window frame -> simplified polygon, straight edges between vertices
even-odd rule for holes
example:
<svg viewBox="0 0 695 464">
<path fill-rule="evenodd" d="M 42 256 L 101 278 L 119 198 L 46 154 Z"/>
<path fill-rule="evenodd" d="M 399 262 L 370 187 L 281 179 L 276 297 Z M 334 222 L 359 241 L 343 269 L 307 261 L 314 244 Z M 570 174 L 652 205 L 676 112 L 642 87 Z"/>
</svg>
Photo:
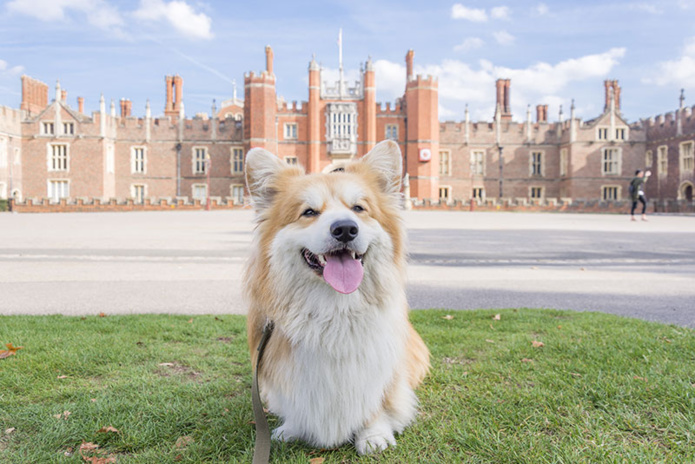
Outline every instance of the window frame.
<svg viewBox="0 0 695 464">
<path fill-rule="evenodd" d="M 534 178 L 541 177 L 545 177 L 545 150 L 534 150 L 529 152 L 529 176 Z M 538 164 L 536 161 L 534 155 L 539 155 Z M 538 165 L 538 172 L 536 172 L 536 165 Z"/>
<path fill-rule="evenodd" d="M 47 143 L 47 172 L 70 172 L 70 145 L 67 143 Z M 60 155 L 56 159 L 55 152 L 55 147 L 64 147 L 64 154 Z M 64 167 L 56 167 L 56 160 L 58 160 L 58 164 L 60 164 L 60 158 L 62 158 L 63 163 Z"/>
<path fill-rule="evenodd" d="M 239 146 L 230 147 L 230 160 L 231 174 L 236 175 L 243 174 L 245 166 L 244 151 L 243 147 Z M 240 158 L 238 160 L 236 156 L 238 152 L 240 154 Z"/>
<path fill-rule="evenodd" d="M 209 167 L 207 165 L 207 161 L 209 157 L 208 147 L 202 146 L 192 146 L 192 169 L 193 175 L 206 175 Z M 202 150 L 203 153 L 202 162 L 198 161 L 198 150 Z M 202 170 L 198 170 L 199 162 L 202 166 Z"/>
<path fill-rule="evenodd" d="M 448 177 L 452 175 L 451 168 L 452 165 L 451 160 L 451 150 L 447 149 L 439 150 L 439 157 L 440 155 L 439 164 L 439 175 Z M 446 154 L 446 163 L 442 163 L 442 154 Z M 442 167 L 446 167 L 443 172 Z"/>
<path fill-rule="evenodd" d="M 601 150 L 601 176 L 620 176 L 622 172 L 622 149 L 614 146 L 604 147 Z M 614 159 L 608 160 L 606 158 L 606 154 L 609 152 L 615 152 L 617 159 L 613 160 Z M 609 162 L 611 166 L 615 166 L 615 171 L 606 169 Z"/>
<path fill-rule="evenodd" d="M 131 174 L 147 174 L 147 146 L 136 145 L 138 146 L 131 146 Z M 138 161 L 137 155 L 138 151 L 142 151 L 142 159 Z M 141 167 L 141 169 L 137 168 Z"/>
<path fill-rule="evenodd" d="M 482 149 L 474 149 L 470 151 L 470 169 L 472 175 L 481 176 L 485 176 L 486 158 L 486 150 Z M 480 154 L 480 163 L 479 163 L 476 155 Z M 478 166 L 480 166 L 480 172 L 478 172 Z"/>
<path fill-rule="evenodd" d="M 284 136 L 284 140 L 298 140 L 298 122 L 284 122 L 284 130 L 283 132 Z"/>
</svg>

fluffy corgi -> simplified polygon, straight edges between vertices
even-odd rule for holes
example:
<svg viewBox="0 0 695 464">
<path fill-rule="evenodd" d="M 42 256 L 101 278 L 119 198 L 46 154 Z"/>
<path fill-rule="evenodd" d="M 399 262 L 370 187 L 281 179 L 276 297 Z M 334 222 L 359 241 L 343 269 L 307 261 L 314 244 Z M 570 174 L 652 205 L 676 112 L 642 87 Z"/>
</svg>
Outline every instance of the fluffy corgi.
<svg viewBox="0 0 695 464">
<path fill-rule="evenodd" d="M 409 322 L 405 288 L 405 232 L 399 214 L 399 201 L 402 167 L 401 154 L 396 142 L 384 141 L 358 161 L 350 162 L 332 172 L 307 174 L 300 167 L 288 165 L 266 150 L 257 148 L 250 150 L 246 159 L 246 181 L 258 217 L 251 253 L 245 273 L 245 294 L 248 305 L 248 340 L 253 366 L 256 362 L 258 344 L 265 324 L 272 320 L 275 329 L 263 356 L 259 377 L 261 395 L 271 412 L 280 417 L 281 425 L 272 432 L 275 440 L 302 440 L 316 447 L 331 448 L 352 441 L 360 454 L 380 451 L 395 443 L 394 434 L 401 432 L 416 416 L 417 399 L 414 392 L 429 370 L 429 350 Z"/>
</svg>

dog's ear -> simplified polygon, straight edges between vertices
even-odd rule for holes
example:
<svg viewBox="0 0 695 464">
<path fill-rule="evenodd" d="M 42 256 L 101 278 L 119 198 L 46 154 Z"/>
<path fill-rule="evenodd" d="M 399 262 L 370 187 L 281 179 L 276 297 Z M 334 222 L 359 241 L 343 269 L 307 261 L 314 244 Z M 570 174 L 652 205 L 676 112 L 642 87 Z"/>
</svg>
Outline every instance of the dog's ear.
<svg viewBox="0 0 695 464">
<path fill-rule="evenodd" d="M 256 210 L 260 211 L 266 208 L 271 204 L 273 197 L 276 193 L 274 185 L 274 181 L 279 173 L 288 168 L 289 166 L 272 153 L 262 148 L 253 148 L 246 154 L 246 182 L 248 190 L 251 195 L 253 204 Z"/>
<path fill-rule="evenodd" d="M 386 140 L 379 143 L 368 153 L 361 160 L 379 175 L 381 188 L 386 194 L 398 194 L 401 188 L 402 166 L 402 161 L 400 148 L 396 142 L 390 140 Z"/>
</svg>

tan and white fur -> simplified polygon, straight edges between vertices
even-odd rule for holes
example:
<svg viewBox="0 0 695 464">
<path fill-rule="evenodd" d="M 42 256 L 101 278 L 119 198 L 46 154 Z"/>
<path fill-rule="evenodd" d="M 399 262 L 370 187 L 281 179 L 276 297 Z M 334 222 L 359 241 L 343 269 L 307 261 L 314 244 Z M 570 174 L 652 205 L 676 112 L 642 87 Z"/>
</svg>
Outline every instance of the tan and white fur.
<svg viewBox="0 0 695 464">
<path fill-rule="evenodd" d="M 245 275 L 245 294 L 248 305 L 248 340 L 253 366 L 256 362 L 258 344 L 265 324 L 273 320 L 275 329 L 264 354 L 259 379 L 261 393 L 270 411 L 280 417 L 282 423 L 272 434 L 276 440 L 302 440 L 316 447 L 332 448 L 352 440 L 360 454 L 380 451 L 395 443 L 394 435 L 401 432 L 416 417 L 417 399 L 414 391 L 429 371 L 429 351 L 409 322 L 405 288 L 405 232 L 400 217 L 399 197 L 402 168 L 401 153 L 396 143 L 385 140 L 360 160 L 347 163 L 337 172 L 305 174 L 301 167 L 288 165 L 265 149 L 252 149 L 246 157 L 246 178 L 258 218 L 251 253 Z M 335 224 L 350 224 L 344 230 Z"/>
</svg>

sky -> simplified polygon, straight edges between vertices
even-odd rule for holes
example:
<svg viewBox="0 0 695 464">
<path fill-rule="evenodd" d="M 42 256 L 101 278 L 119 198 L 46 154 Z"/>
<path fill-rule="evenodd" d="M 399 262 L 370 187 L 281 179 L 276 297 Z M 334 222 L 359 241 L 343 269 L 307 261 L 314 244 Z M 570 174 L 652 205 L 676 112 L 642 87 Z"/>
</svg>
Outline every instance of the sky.
<svg viewBox="0 0 695 464">
<path fill-rule="evenodd" d="M 352 81 L 358 79 L 361 64 L 371 57 L 376 70 L 377 102 L 393 102 L 405 92 L 405 52 L 415 50 L 415 73 L 436 76 L 439 82 L 439 120 L 462 121 L 467 104 L 473 121 L 491 121 L 495 110 L 495 79 L 511 79 L 511 102 L 514 121 L 525 121 L 528 104 L 535 114 L 536 104 L 549 104 L 548 120 L 557 121 L 561 105 L 566 120 L 574 99 L 577 116 L 588 121 L 603 112 L 605 78 L 620 80 L 623 116 L 629 123 L 678 109 L 680 90 L 685 88 L 685 106 L 695 104 L 695 0 L 635 1 L 626 0 L 540 1 L 533 0 L 479 1 L 296 1 L 96 0 L 11 0 L 0 3 L 0 105 L 18 108 L 21 101 L 20 75 L 26 74 L 49 84 L 49 98 L 54 99 L 56 79 L 68 93 L 68 103 L 75 108 L 78 95 L 85 98 L 85 112 L 98 111 L 100 94 L 108 101 L 130 98 L 134 115 L 143 116 L 148 99 L 155 117 L 164 113 L 166 75 L 180 74 L 183 78 L 183 99 L 187 116 L 211 112 L 213 98 L 219 103 L 232 97 L 235 88 L 242 99 L 244 74 L 265 69 L 265 45 L 273 47 L 277 95 L 290 102 L 308 100 L 308 65 L 313 55 L 323 68 L 323 79 L 330 82 L 338 78 L 338 31 L 342 30 L 344 73 Z"/>
</svg>

